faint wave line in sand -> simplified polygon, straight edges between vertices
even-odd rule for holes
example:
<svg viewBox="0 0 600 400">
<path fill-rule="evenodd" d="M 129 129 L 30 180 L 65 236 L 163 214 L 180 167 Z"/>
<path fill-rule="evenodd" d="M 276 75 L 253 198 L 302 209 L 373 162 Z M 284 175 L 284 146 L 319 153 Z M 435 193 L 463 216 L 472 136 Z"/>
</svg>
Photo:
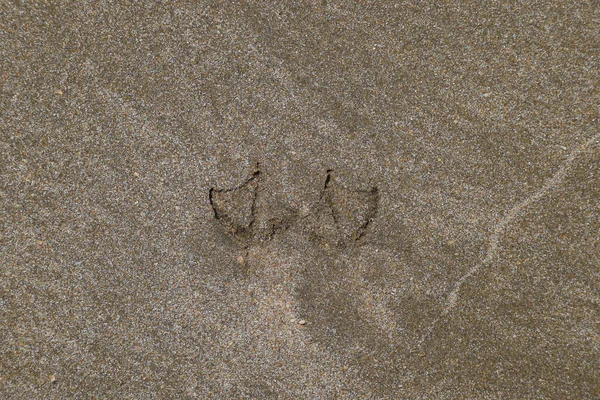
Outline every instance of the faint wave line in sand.
<svg viewBox="0 0 600 400">
<path fill-rule="evenodd" d="M 489 247 L 484 260 L 480 263 L 475 265 L 459 278 L 447 298 L 446 305 L 441 313 L 425 331 L 418 343 L 420 348 L 432 333 L 440 319 L 447 315 L 453 310 L 457 303 L 460 290 L 465 281 L 475 274 L 481 268 L 491 265 L 497 253 L 500 240 L 505 228 L 518 217 L 532 204 L 545 196 L 563 181 L 570 169 L 574 161 L 579 155 L 585 151 L 596 141 L 600 138 L 600 132 L 599 132 L 572 151 L 554 175 L 546 181 L 544 185 L 530 196 L 509 210 L 505 215 L 494 227 L 489 240 Z"/>
</svg>

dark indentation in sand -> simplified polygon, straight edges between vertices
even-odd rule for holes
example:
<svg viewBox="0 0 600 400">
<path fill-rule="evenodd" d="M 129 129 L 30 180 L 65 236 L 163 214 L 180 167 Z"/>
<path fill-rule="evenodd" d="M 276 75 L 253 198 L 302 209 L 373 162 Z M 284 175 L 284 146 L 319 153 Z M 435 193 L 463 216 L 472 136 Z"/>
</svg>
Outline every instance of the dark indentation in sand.
<svg viewBox="0 0 600 400">
<path fill-rule="evenodd" d="M 253 230 L 256 218 L 256 203 L 258 195 L 258 179 L 261 173 L 259 164 L 257 164 L 254 172 L 250 177 L 237 187 L 225 189 L 210 188 L 209 193 L 209 201 L 213 211 L 214 217 L 225 229 L 229 233 L 235 237 L 246 246 L 253 236 Z"/>
<path fill-rule="evenodd" d="M 337 183 L 333 177 L 334 170 L 328 170 L 320 199 L 321 203 L 317 212 L 319 224 L 316 230 L 317 236 L 331 245 L 345 247 L 358 244 L 365 235 L 369 227 L 377 215 L 379 203 L 379 191 L 377 187 L 373 187 L 367 190 L 355 190 L 347 188 Z"/>
<path fill-rule="evenodd" d="M 297 213 L 293 213 L 288 217 L 281 217 L 273 218 L 269 219 L 268 224 L 268 230 L 265 236 L 265 239 L 270 241 L 274 239 L 275 236 L 281 234 L 291 228 L 297 219 Z"/>
<path fill-rule="evenodd" d="M 241 184 L 233 188 L 223 189 L 209 188 L 209 200 L 216 220 L 246 249 L 253 244 L 272 240 L 278 235 L 282 234 L 299 222 L 307 222 L 309 235 L 320 243 L 339 248 L 360 244 L 377 214 L 379 202 L 379 191 L 376 186 L 366 190 L 355 190 L 346 188 L 335 181 L 332 169 L 327 170 L 325 181 L 318 200 L 310 208 L 310 215 L 300 218 L 297 210 L 293 209 L 282 210 L 275 212 L 276 216 L 268 219 L 261 229 L 257 229 L 257 216 L 266 213 L 259 213 L 257 199 L 260 193 L 259 178 L 261 173 L 258 163 L 253 174 Z"/>
</svg>

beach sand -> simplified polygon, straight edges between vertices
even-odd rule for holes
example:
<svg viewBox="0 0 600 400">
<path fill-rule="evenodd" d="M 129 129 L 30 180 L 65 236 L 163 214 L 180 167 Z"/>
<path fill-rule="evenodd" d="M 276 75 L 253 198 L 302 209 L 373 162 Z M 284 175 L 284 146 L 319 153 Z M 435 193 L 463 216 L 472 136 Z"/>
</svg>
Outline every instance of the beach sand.
<svg viewBox="0 0 600 400">
<path fill-rule="evenodd" d="M 274 1 L 65 2 L 60 5 L 14 0 L 0 3 L 0 399 L 401 399 L 600 399 L 600 9 L 597 2 L 430 2 Z"/>
</svg>

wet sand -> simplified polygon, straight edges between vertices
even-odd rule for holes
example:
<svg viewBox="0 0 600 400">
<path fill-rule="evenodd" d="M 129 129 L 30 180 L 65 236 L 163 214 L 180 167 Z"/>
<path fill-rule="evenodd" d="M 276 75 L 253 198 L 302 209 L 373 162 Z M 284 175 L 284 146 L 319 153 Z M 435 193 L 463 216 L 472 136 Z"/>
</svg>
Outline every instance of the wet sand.
<svg viewBox="0 0 600 400">
<path fill-rule="evenodd" d="M 460 2 L 189 2 L 147 3 L 74 2 L 59 6 L 8 0 L 0 5 L 0 399 L 126 398 L 135 399 L 336 399 L 592 399 L 600 397 L 600 10 L 595 2 L 484 3 Z"/>
</svg>

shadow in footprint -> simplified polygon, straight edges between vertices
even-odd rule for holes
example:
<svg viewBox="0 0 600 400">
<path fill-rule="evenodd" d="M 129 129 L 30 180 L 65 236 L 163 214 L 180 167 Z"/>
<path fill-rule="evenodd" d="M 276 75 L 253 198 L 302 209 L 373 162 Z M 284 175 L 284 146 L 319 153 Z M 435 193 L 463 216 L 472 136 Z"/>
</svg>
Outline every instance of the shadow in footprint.
<svg viewBox="0 0 600 400">
<path fill-rule="evenodd" d="M 256 205 L 258 194 L 258 182 L 261 172 L 257 163 L 255 170 L 251 176 L 239 186 L 227 189 L 221 189 L 211 188 L 209 191 L 209 201 L 214 213 L 214 217 L 224 228 L 229 233 L 241 243 L 246 248 L 253 237 L 253 230 L 256 218 Z"/>
<path fill-rule="evenodd" d="M 346 247 L 359 244 L 364 237 L 377 214 L 379 202 L 379 191 L 377 187 L 373 187 L 367 190 L 357 190 L 349 189 L 334 180 L 334 170 L 328 170 L 323 189 L 320 196 L 319 204 L 316 208 L 316 216 L 317 222 L 314 228 L 314 235 L 323 242 L 331 246 Z"/>
</svg>

